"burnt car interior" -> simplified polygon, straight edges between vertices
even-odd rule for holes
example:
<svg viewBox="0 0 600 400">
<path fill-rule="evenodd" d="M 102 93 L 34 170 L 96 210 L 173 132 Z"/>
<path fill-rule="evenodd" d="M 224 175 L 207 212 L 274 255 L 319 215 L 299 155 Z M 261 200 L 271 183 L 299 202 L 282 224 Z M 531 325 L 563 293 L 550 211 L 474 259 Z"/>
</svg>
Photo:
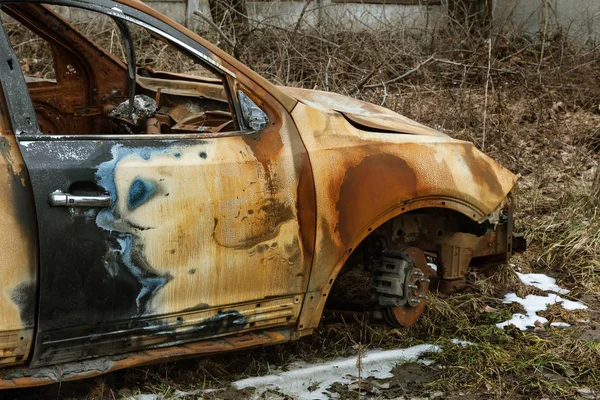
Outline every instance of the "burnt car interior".
<svg viewBox="0 0 600 400">
<path fill-rule="evenodd" d="M 36 4 L 8 4 L 2 7 L 2 22 L 15 50 L 25 76 L 38 121 L 41 133 L 51 135 L 75 135 L 98 134 L 106 135 L 141 134 L 186 134 L 193 133 L 216 134 L 241 130 L 236 118 L 226 76 L 207 63 L 203 63 L 176 47 L 166 39 L 134 24 L 89 11 Z M 52 65 L 46 65 L 44 71 L 33 72 L 23 44 L 23 27 L 30 31 L 32 41 L 41 42 L 50 49 Z M 103 19 L 100 32 L 83 33 L 64 16 L 84 12 Z M 154 57 L 145 50 L 149 46 L 172 55 L 173 65 L 165 66 L 173 72 L 158 71 L 153 68 Z M 241 103 L 249 99 L 238 91 Z"/>
</svg>

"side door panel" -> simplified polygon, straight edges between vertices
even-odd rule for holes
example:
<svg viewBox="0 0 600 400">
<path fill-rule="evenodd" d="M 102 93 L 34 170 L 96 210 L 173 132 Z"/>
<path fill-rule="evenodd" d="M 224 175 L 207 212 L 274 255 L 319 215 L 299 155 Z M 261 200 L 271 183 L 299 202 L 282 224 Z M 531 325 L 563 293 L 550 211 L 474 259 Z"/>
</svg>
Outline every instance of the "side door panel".
<svg viewBox="0 0 600 400">
<path fill-rule="evenodd" d="M 28 175 L 16 141 L 8 122 L 3 96 L 0 100 L 2 104 L 0 119 L 0 231 L 2 235 L 0 242 L 0 366 L 21 363 L 28 359 L 34 335 L 36 298 L 37 266 L 37 235 L 33 199 Z"/>
<path fill-rule="evenodd" d="M 226 137 L 206 140 L 187 138 L 165 140 L 87 139 L 75 140 L 44 136 L 21 140 L 21 151 L 30 171 L 38 216 L 41 261 L 39 324 L 34 363 L 40 365 L 139 349 L 151 345 L 167 345 L 260 326 L 287 325 L 295 322 L 306 286 L 310 261 L 305 259 L 297 208 L 299 181 L 306 159 L 303 147 L 292 146 L 292 141 L 281 142 L 278 130 L 264 135 Z M 108 208 L 78 207 L 54 207 L 49 205 L 49 196 L 57 191 L 78 195 L 110 195 L 113 205 Z M 262 143 L 266 152 L 277 156 L 262 164 L 258 159 L 256 145 Z M 282 146 L 277 152 L 267 147 L 274 135 Z M 243 304 L 257 301 L 263 303 L 249 307 Z M 290 133 L 282 128 L 282 136 Z"/>
<path fill-rule="evenodd" d="M 0 241 L 0 366 L 23 363 L 28 359 L 35 333 L 36 297 L 36 289 L 38 265 L 37 233 L 32 192 L 26 167 L 20 154 L 15 135 L 27 130 L 31 126 L 33 109 L 22 94 L 26 87 L 16 59 L 2 26 L 0 26 L 0 54 L 2 58 L 0 65 L 0 81 L 2 88 L 0 96 L 0 231 L 3 235 Z M 13 95 L 20 92 L 21 97 Z"/>
</svg>

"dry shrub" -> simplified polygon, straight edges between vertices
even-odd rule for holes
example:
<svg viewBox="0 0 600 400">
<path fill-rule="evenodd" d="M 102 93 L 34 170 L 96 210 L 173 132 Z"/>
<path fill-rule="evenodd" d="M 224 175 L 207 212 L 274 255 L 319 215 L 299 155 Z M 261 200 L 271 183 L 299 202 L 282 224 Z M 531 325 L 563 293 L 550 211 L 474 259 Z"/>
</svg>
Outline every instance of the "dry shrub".
<svg viewBox="0 0 600 400">
<path fill-rule="evenodd" d="M 287 28 L 273 21 L 250 21 L 249 35 L 235 40 L 236 48 L 226 48 L 260 73 L 278 84 L 334 91 L 379 104 L 441 130 L 455 138 L 471 141 L 521 177 L 518 198 L 517 229 L 526 233 L 530 250 L 512 260 L 525 272 L 544 272 L 558 278 L 558 283 L 575 290 L 570 295 L 591 299 L 589 305 L 596 309 L 600 287 L 600 219 L 592 188 L 600 147 L 600 47 L 572 39 L 564 30 L 549 31 L 545 37 L 530 37 L 505 26 L 494 26 L 482 33 L 466 32 L 453 25 L 408 30 L 403 25 L 382 23 L 377 29 L 353 29 L 326 19 L 318 27 L 301 20 Z M 398 346 L 433 341 L 449 342 L 450 338 L 468 339 L 478 345 L 464 348 L 456 346 L 434 357 L 448 369 L 442 380 L 432 383 L 446 390 L 489 390 L 501 398 L 519 397 L 572 396 L 576 387 L 600 385 L 600 346 L 595 342 L 585 342 L 554 329 L 544 335 L 497 329 L 494 325 L 521 311 L 520 305 L 502 305 L 503 293 L 515 290 L 520 297 L 537 291 L 520 283 L 512 266 L 501 266 L 487 273 L 474 273 L 470 277 L 481 290 L 440 299 L 432 293 L 426 313 L 413 328 L 393 331 L 365 316 L 329 316 L 314 335 L 292 344 L 262 350 L 123 372 L 123 376 L 136 376 L 126 383 L 137 382 L 145 388 L 200 386 L 202 382 L 190 376 L 208 377 L 211 384 L 220 385 L 236 377 L 268 372 L 271 365 L 284 365 L 294 360 L 353 354 L 353 343 L 376 347 Z M 138 60 L 158 68 L 188 70 L 191 66 L 167 53 L 163 46 L 151 44 L 148 36 L 135 36 L 141 51 Z M 117 51 L 114 28 L 103 30 L 87 22 L 76 23 L 83 31 L 97 34 L 94 39 Z M 585 314 L 567 314 L 556 306 L 545 313 L 551 318 L 576 323 Z M 32 41 L 19 47 L 31 54 L 37 54 Z M 210 40 L 219 41 L 218 32 L 199 32 Z M 497 313 L 482 312 L 487 305 L 499 309 Z M 598 313 L 592 313 L 592 324 L 597 323 Z"/>
</svg>

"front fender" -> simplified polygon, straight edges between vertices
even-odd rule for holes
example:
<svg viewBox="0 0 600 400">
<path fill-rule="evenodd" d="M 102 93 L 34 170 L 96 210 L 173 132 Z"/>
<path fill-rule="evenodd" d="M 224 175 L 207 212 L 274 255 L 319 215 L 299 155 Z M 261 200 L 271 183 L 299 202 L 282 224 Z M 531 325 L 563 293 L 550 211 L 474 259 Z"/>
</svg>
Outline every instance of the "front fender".
<svg viewBox="0 0 600 400">
<path fill-rule="evenodd" d="M 515 185 L 517 177 L 498 163 L 478 150 L 471 142 L 460 141 L 444 136 L 431 136 L 411 134 L 366 132 L 354 126 L 341 113 L 311 107 L 299 102 L 293 111 L 292 115 L 308 151 L 316 185 L 317 223 L 315 254 L 308 291 L 318 293 L 322 303 L 337 274 L 352 251 L 370 232 L 386 221 L 402 213 L 415 209 L 433 207 L 455 210 L 478 222 L 484 221 L 495 211 Z"/>
</svg>

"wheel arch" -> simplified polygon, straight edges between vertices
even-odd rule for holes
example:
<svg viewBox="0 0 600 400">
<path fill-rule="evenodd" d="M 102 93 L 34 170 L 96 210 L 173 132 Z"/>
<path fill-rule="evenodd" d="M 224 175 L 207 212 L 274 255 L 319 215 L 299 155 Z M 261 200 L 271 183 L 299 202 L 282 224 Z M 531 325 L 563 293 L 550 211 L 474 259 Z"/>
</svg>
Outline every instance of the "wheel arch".
<svg viewBox="0 0 600 400">
<path fill-rule="evenodd" d="M 449 210 L 463 216 L 476 223 L 489 217 L 476 207 L 460 199 L 443 196 L 431 196 L 422 198 L 413 199 L 399 204 L 381 213 L 375 217 L 358 231 L 349 242 L 345 251 L 326 275 L 320 274 L 320 282 L 314 282 L 315 275 L 311 276 L 311 287 L 315 288 L 307 293 L 301 313 L 298 327 L 300 330 L 314 328 L 319 324 L 327 298 L 340 273 L 351 255 L 368 237 L 372 233 L 390 221 L 404 214 L 420 210 L 430 209 Z"/>
</svg>

